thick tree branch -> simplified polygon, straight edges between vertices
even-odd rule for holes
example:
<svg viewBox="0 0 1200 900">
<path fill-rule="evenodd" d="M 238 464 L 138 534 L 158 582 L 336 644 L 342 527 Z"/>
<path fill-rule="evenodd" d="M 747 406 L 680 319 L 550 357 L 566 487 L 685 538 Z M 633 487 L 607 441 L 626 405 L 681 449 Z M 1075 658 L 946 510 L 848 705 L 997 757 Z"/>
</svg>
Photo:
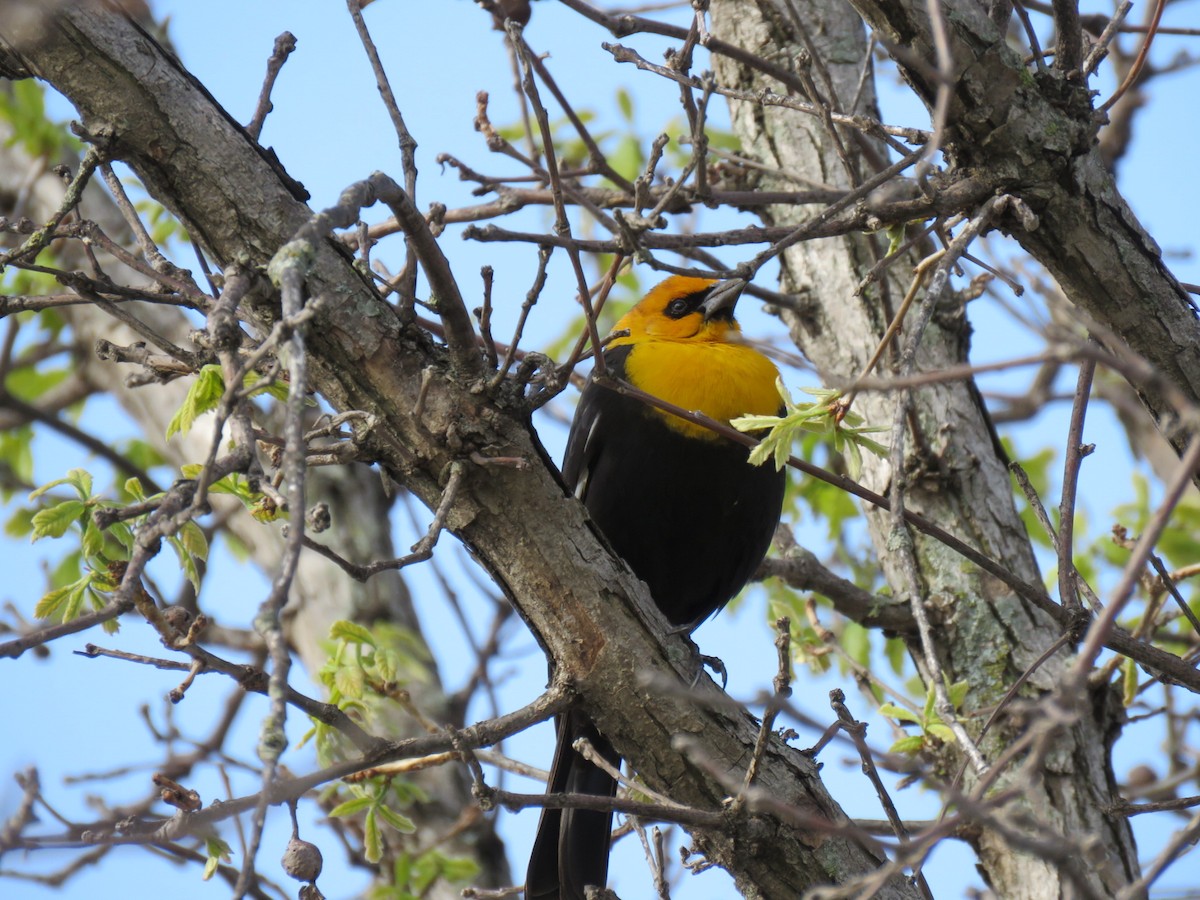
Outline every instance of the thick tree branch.
<svg viewBox="0 0 1200 900">
<path fill-rule="evenodd" d="M 1037 214 L 1037 221 L 1006 220 L 1001 226 L 1052 273 L 1070 301 L 1145 358 L 1195 405 L 1200 404 L 1200 332 L 1194 303 L 1163 261 L 1160 249 L 1128 208 L 1094 141 L 1105 117 L 1093 113 L 1085 84 L 1059 70 L 1030 72 L 993 22 L 973 0 L 951 0 L 947 17 L 956 69 L 953 100 L 949 111 L 946 150 L 957 168 L 1001 178 L 1006 191 L 1024 199 Z M 928 66 L 937 58 L 933 31 L 924 0 L 889 2 L 851 0 L 852 4 L 888 44 L 906 49 L 896 57 L 902 72 L 927 105 L 935 103 L 938 85 L 928 78 Z M 1198 427 L 1192 416 L 1180 423 L 1181 413 L 1153 383 L 1135 384 L 1166 438 L 1181 453 Z"/>
<path fill-rule="evenodd" d="M 719 808 L 727 793 L 704 765 L 672 748 L 672 737 L 686 733 L 703 754 L 734 772 L 753 751 L 758 729 L 748 714 L 733 715 L 703 701 L 717 689 L 704 678 L 695 695 L 663 696 L 646 690 L 644 675 L 690 680 L 698 677 L 697 661 L 681 638 L 662 641 L 663 623 L 635 581 L 596 538 L 577 503 L 568 499 L 549 466 L 469 468 L 447 524 L 488 566 L 565 675 L 572 678 L 589 713 L 655 789 L 668 789 L 679 802 L 707 809 Z M 181 216 L 208 254 L 222 265 L 241 259 L 266 261 L 312 218 L 284 175 L 175 62 L 121 17 L 89 7 L 71 7 L 44 23 L 40 33 L 6 36 L 21 56 L 0 60 L 6 71 L 28 70 L 46 79 L 73 101 L 90 133 L 109 135 L 111 152 L 127 162 L 157 198 Z M 450 360 L 423 334 L 401 322 L 338 246 L 319 242 L 307 282 L 310 298 L 332 295 L 337 301 L 320 305 L 308 342 L 311 382 L 336 409 L 360 409 L 375 415 L 376 427 L 357 438 L 430 507 L 441 499 L 443 473 L 474 450 L 525 460 L 545 459 L 519 406 L 510 411 L 452 376 Z M 696 829 L 693 837 L 709 859 L 729 869 L 744 888 L 766 896 L 792 896 L 804 886 L 874 869 L 880 861 L 852 838 L 840 833 L 817 839 L 780 821 L 748 819 L 737 828 Z M 810 761 L 772 737 L 757 784 L 784 806 L 837 823 L 847 820 L 825 791 Z M 244 302 L 241 311 L 265 335 L 279 316 L 278 304 L 261 298 Z M 748 854 L 740 838 L 765 824 L 772 832 L 770 853 Z M 882 896 L 911 896 L 911 888 L 898 878 L 887 885 Z M 422 396 L 422 373 L 432 365 L 435 373 Z"/>
</svg>

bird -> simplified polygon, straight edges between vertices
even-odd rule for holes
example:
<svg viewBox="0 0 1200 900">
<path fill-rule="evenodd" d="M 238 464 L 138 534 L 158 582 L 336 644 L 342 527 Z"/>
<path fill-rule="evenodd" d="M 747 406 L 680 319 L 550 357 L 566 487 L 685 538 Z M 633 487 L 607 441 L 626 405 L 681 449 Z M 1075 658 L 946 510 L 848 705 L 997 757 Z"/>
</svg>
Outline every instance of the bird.
<svg viewBox="0 0 1200 900">
<path fill-rule="evenodd" d="M 741 415 L 779 415 L 783 409 L 775 364 L 744 340 L 733 312 L 745 282 L 675 275 L 656 285 L 617 322 L 602 352 L 607 379 L 588 378 L 573 418 L 561 471 L 565 487 L 578 499 L 613 550 L 646 585 L 657 607 L 676 630 L 688 632 L 722 608 L 744 586 L 766 554 L 782 508 L 786 479 L 784 471 L 748 463 L 748 448 L 700 424 L 655 407 L 635 395 L 614 390 L 610 384 L 621 381 L 684 410 L 698 411 L 723 424 Z M 612 813 L 591 810 L 543 808 L 527 871 L 526 900 L 584 900 L 586 884 L 606 887 Z M 573 748 L 574 741 L 584 737 L 615 770 L 622 757 L 580 709 L 570 709 L 556 720 L 557 740 L 547 792 L 616 796 L 616 780 Z"/>
</svg>

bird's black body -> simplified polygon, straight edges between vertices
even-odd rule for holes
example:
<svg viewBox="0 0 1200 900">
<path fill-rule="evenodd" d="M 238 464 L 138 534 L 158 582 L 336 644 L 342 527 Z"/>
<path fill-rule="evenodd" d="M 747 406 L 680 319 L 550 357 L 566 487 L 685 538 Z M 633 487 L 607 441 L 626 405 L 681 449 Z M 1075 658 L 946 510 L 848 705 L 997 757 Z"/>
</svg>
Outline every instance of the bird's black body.
<svg viewBox="0 0 1200 900">
<path fill-rule="evenodd" d="M 637 398 L 590 382 L 582 394 L 570 432 L 563 468 L 564 481 L 586 505 L 590 515 L 615 551 L 648 586 L 653 600 L 673 626 L 697 626 L 726 604 L 747 582 L 768 549 L 783 499 L 785 476 L 770 465 L 750 466 L 747 447 L 718 436 L 698 438 L 670 426 L 665 416 Z M 609 375 L 623 380 L 625 360 L 633 348 L 625 344 L 605 354 Z"/>
<path fill-rule="evenodd" d="M 583 392 L 572 425 L 563 466 L 564 482 L 588 508 L 589 514 L 618 555 L 648 587 L 657 606 L 674 626 L 693 628 L 725 605 L 748 581 L 768 549 L 783 500 L 786 477 L 772 466 L 751 466 L 746 447 L 718 436 L 696 435 L 672 426 L 664 415 L 637 398 L 589 381 Z M 583 900 L 585 884 L 606 885 L 612 814 L 607 812 L 544 809 L 526 878 L 526 900 Z M 616 768 L 621 757 L 582 713 L 575 709 L 559 719 L 557 744 L 548 791 L 614 796 L 617 782 L 570 746 L 583 736 Z M 626 361 L 638 346 L 626 344 L 605 351 L 608 374 L 626 380 Z"/>
</svg>

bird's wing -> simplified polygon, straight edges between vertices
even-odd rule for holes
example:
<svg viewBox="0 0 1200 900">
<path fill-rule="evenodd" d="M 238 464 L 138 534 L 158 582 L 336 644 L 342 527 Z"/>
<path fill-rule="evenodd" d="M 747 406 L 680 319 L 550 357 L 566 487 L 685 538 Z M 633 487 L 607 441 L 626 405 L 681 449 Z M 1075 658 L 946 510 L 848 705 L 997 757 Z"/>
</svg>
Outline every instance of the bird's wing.
<svg viewBox="0 0 1200 900">
<path fill-rule="evenodd" d="M 574 496 L 582 501 L 586 501 L 590 474 L 596 461 L 604 450 L 606 429 L 613 424 L 605 421 L 605 409 L 611 413 L 616 395 L 607 387 L 597 384 L 590 377 L 583 390 L 572 422 L 562 467 L 563 480 Z M 632 347 L 620 346 L 605 351 L 604 357 L 608 373 L 617 378 L 624 378 L 625 362 Z"/>
</svg>

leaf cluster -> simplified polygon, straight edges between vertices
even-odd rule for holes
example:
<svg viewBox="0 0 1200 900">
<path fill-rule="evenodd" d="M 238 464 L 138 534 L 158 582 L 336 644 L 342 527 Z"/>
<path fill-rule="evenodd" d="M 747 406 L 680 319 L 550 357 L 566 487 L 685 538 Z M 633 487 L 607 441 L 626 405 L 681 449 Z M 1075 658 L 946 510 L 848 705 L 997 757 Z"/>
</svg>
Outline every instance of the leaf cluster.
<svg viewBox="0 0 1200 900">
<path fill-rule="evenodd" d="M 795 404 L 780 379 L 778 389 L 786 409 L 782 416 L 745 416 L 733 419 L 729 424 L 746 434 L 766 431 L 750 455 L 750 463 L 761 466 L 770 458 L 778 471 L 783 469 L 792 453 L 792 448 L 800 433 L 806 431 L 831 437 L 835 451 L 846 456 L 847 467 L 852 478 L 857 480 L 862 469 L 862 449 L 886 459 L 888 448 L 866 435 L 888 431 L 885 426 L 866 426 L 862 417 L 838 404 L 843 394 L 840 390 L 805 388 L 804 392 L 815 398 L 811 403 Z"/>
</svg>

